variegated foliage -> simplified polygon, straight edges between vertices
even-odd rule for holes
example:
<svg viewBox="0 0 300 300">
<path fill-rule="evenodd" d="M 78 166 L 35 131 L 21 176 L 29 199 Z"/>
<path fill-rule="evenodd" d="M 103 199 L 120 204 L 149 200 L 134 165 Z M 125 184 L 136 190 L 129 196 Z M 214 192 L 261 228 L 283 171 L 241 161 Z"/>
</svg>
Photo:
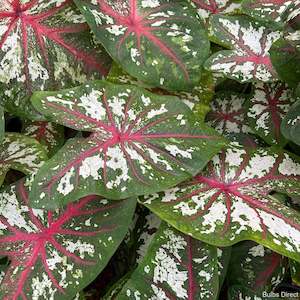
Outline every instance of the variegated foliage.
<svg viewBox="0 0 300 300">
<path fill-rule="evenodd" d="M 223 139 L 216 135 L 215 131 L 197 121 L 188 107 L 176 97 L 164 96 L 158 96 L 136 87 L 125 85 L 114 85 L 101 81 L 95 81 L 76 88 L 52 93 L 36 93 L 33 97 L 33 103 L 36 109 L 58 123 L 79 130 L 93 132 L 88 138 L 82 139 L 77 138 L 68 141 L 62 149 L 40 169 L 36 177 L 31 195 L 32 204 L 39 207 L 46 206 L 52 208 L 89 194 L 94 193 L 106 196 L 110 199 L 118 199 L 162 190 L 178 183 L 194 175 L 202 169 L 214 154 L 218 152 L 224 145 Z"/>
<path fill-rule="evenodd" d="M 136 202 L 133 198 L 120 202 L 116 201 L 112 202 L 97 196 L 88 196 L 68 205 L 64 209 L 51 212 L 33 209 L 28 204 L 28 186 L 21 181 L 2 190 L 0 197 L 0 255 L 6 256 L 11 260 L 0 286 L 0 296 L 3 300 L 15 299 L 71 299 L 79 291 L 95 278 L 106 265 L 124 237 L 133 214 Z"/>
<path fill-rule="evenodd" d="M 209 44 L 207 35 L 201 22 L 197 19 L 195 10 L 185 1 L 179 0 L 121 0 L 117 1 L 109 0 L 98 1 L 80 0 L 74 0 L 85 17 L 98 39 L 104 46 L 113 58 L 131 75 L 149 84 L 171 90 L 182 90 L 191 89 L 200 80 L 202 64 L 209 55 Z"/>
<path fill-rule="evenodd" d="M 300 261 L 300 213 L 288 207 L 280 201 L 273 197 L 269 197 L 269 193 L 274 190 L 280 191 L 292 195 L 300 195 L 300 161 L 296 156 L 270 148 L 244 148 L 235 142 L 211 161 L 204 172 L 200 173 L 191 180 L 181 184 L 160 194 L 155 194 L 143 197 L 141 202 L 162 218 L 180 230 L 196 238 L 218 246 L 227 246 L 246 239 L 254 240 L 284 255 Z"/>
<path fill-rule="evenodd" d="M 122 300 L 125 299 L 163 299 L 167 300 L 182 299 L 207 299 L 212 300 L 217 299 L 218 285 L 217 248 L 194 239 L 181 233 L 164 223 L 163 223 L 152 242 L 149 248 L 147 255 L 129 279 L 116 299 Z"/>
<path fill-rule="evenodd" d="M 198 14 L 202 19 L 206 20 L 213 14 L 228 14 L 233 13 L 239 10 L 241 6 L 240 0 L 188 0 L 197 8 Z"/>
<path fill-rule="evenodd" d="M 245 106 L 246 95 L 242 94 L 224 92 L 220 92 L 215 95 L 214 99 L 211 103 L 211 111 L 207 115 L 206 119 L 209 125 L 216 129 L 220 134 L 241 133 L 249 133 L 252 131 L 246 123 L 246 115 Z"/>
<path fill-rule="evenodd" d="M 244 241 L 232 247 L 232 260 L 229 267 L 227 280 L 231 295 L 236 293 L 236 291 L 240 291 L 245 297 L 255 295 L 260 298 L 263 292 L 269 292 L 274 291 L 277 286 L 282 282 L 288 270 L 287 259 L 280 255 L 263 246 L 250 241 Z M 230 300 L 237 299 L 230 296 Z M 250 290 L 252 294 L 248 294 Z"/>
<path fill-rule="evenodd" d="M 300 145 L 300 100 L 298 100 L 295 104 L 291 106 L 288 112 L 281 125 L 281 131 L 284 136 L 289 140 L 299 145 Z"/>
<path fill-rule="evenodd" d="M 12 0 L 0 0 L 0 81 L 2 85 L 1 102 L 11 111 L 16 114 L 34 117 L 38 117 L 33 111 L 27 99 L 31 95 L 32 91 L 69 86 L 81 83 L 92 77 L 99 78 L 100 74 L 106 74 L 108 69 L 108 59 L 104 51 L 93 43 L 87 24 L 74 5 L 71 0 Z"/>
<path fill-rule="evenodd" d="M 49 122 L 35 121 L 37 122 L 25 121 L 23 127 L 23 131 L 24 135 L 33 137 L 43 145 L 45 146 L 47 150 L 50 155 L 54 153 L 63 145 L 64 141 L 64 130 L 62 126 Z"/>
<path fill-rule="evenodd" d="M 273 67 L 269 55 L 269 51 L 274 41 L 281 37 L 280 31 L 274 31 L 262 23 L 257 22 L 244 16 L 230 17 L 216 15 L 211 17 L 210 22 L 210 29 L 211 39 L 215 42 L 229 49 L 220 51 L 212 55 L 205 64 L 206 68 L 212 71 L 223 75 L 229 78 L 244 82 L 257 81 L 268 82 L 276 80 L 277 76 L 276 72 Z"/>
<path fill-rule="evenodd" d="M 3 140 L 5 132 L 5 122 L 4 111 L 2 107 L 0 105 L 0 143 Z"/>
<path fill-rule="evenodd" d="M 42 145 L 38 143 L 35 139 L 28 137 L 22 135 L 17 133 L 6 133 L 4 139 L 0 145 L 0 184 L 1 186 L 5 178 L 7 172 L 11 169 L 19 171 L 25 174 L 31 174 L 36 172 L 42 165 L 47 159 L 46 151 Z"/>
<path fill-rule="evenodd" d="M 266 20 L 274 22 L 278 26 L 283 27 L 288 20 L 292 18 L 296 11 L 296 5 L 300 4 L 300 0 L 244 0 L 242 6 L 244 12 L 252 17 L 262 21 L 266 21 Z"/>
<path fill-rule="evenodd" d="M 258 135 L 262 138 L 269 144 L 285 145 L 286 141 L 281 134 L 280 128 L 283 119 L 291 106 L 295 101 L 292 90 L 284 83 L 277 83 L 269 84 L 255 83 L 253 94 L 249 99 L 248 104 L 247 114 L 249 125 L 255 132 Z"/>
</svg>

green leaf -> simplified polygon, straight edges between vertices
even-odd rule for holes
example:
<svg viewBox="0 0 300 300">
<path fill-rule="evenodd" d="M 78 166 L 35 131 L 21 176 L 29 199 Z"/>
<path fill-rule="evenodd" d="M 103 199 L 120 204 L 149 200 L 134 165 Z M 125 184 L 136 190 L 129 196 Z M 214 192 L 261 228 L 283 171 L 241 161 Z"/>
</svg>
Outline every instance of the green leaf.
<svg viewBox="0 0 300 300">
<path fill-rule="evenodd" d="M 163 223 L 154 238 L 144 259 L 133 273 L 131 277 L 124 286 L 121 292 L 116 298 L 117 300 L 128 299 L 206 299 L 212 300 L 217 299 L 218 287 L 217 249 L 212 246 L 196 240 L 177 231 L 168 225 Z"/>
<path fill-rule="evenodd" d="M 263 291 L 269 292 L 274 291 L 277 285 L 281 283 L 287 272 L 287 261 L 284 257 L 261 245 L 250 241 L 244 241 L 232 247 L 232 260 L 229 267 L 227 280 L 228 286 L 240 286 L 242 292 L 247 293 L 247 289 L 249 289 L 260 298 Z"/>
<path fill-rule="evenodd" d="M 216 15 L 211 17 L 210 22 L 210 29 L 211 39 L 215 42 L 232 50 L 226 50 L 220 51 L 214 54 L 206 61 L 205 66 L 207 69 L 230 78 L 243 82 L 259 81 L 268 82 L 273 81 L 277 79 L 277 75 L 272 65 L 269 54 L 270 48 L 274 41 L 281 37 L 281 33 L 273 30 L 261 23 L 256 22 L 246 16 L 228 17 Z"/>
<path fill-rule="evenodd" d="M 53 1 L 45 0 L 33 1 L 15 0 L 13 1 L 1 1 L 0 14 L 1 31 L 0 36 L 0 82 L 1 98 L 0 102 L 7 110 L 16 115 L 38 119 L 42 118 L 30 105 L 29 98 L 33 91 L 71 87 L 77 84 L 83 83 L 88 79 L 98 78 L 102 75 L 107 74 L 110 60 L 104 50 L 93 42 L 92 36 L 89 32 L 89 28 L 84 19 L 72 1 L 66 0 L 57 0 Z"/>
<path fill-rule="evenodd" d="M 62 149 L 41 168 L 36 177 L 30 197 L 34 206 L 54 208 L 89 194 L 99 194 L 111 199 L 120 199 L 166 189 L 194 175 L 202 169 L 214 154 L 218 152 L 225 144 L 223 139 L 217 135 L 215 131 L 203 124 L 196 121 L 190 109 L 176 97 L 164 96 L 158 96 L 140 88 L 127 85 L 115 85 L 102 81 L 95 81 L 76 88 L 57 92 L 36 93 L 33 97 L 32 101 L 35 108 L 57 123 L 79 130 L 93 132 L 87 139 L 70 139 Z"/>
<path fill-rule="evenodd" d="M 4 111 L 2 107 L 0 105 L 0 143 L 3 140 L 5 132 L 5 122 Z"/>
<path fill-rule="evenodd" d="M 230 262 L 231 257 L 232 247 L 222 247 L 224 248 L 218 247 L 217 250 L 218 266 L 219 284 L 219 290 L 221 290 L 221 286 L 222 288 L 224 282 L 227 275 L 228 269 Z"/>
<path fill-rule="evenodd" d="M 290 271 L 293 283 L 299 286 L 300 286 L 300 263 L 291 259 L 289 259 L 289 261 Z"/>
<path fill-rule="evenodd" d="M 273 144 L 277 145 L 284 146 L 287 142 L 282 135 L 280 129 L 283 119 L 291 106 L 295 100 L 293 96 L 293 90 L 289 89 L 286 84 L 278 82 L 270 84 L 256 83 L 254 87 L 253 95 L 249 99 L 247 106 L 247 111 L 248 123 L 255 133 L 271 145 Z"/>
<path fill-rule="evenodd" d="M 63 127 L 53 123 L 49 122 L 44 122 L 38 121 L 34 122 L 30 121 L 25 121 L 23 125 L 23 135 L 30 136 L 36 139 L 40 144 L 44 145 L 46 149 L 50 157 L 63 145 L 64 141 L 64 131 Z"/>
<path fill-rule="evenodd" d="M 126 72 L 144 82 L 151 85 L 171 90 L 189 90 L 199 82 L 201 75 L 201 69 L 202 65 L 209 54 L 209 42 L 203 24 L 199 21 L 193 8 L 184 1 L 162 0 L 158 1 L 132 0 L 124 0 L 121 5 L 116 5 L 114 1 L 105 0 L 101 1 L 74 0 L 98 39 L 104 46 L 114 60 L 123 67 Z"/>
<path fill-rule="evenodd" d="M 94 279 L 104 268 L 124 237 L 135 209 L 136 199 L 131 199 L 120 201 L 110 201 L 93 195 L 81 199 L 61 209 L 52 212 L 33 209 L 28 206 L 28 187 L 22 181 L 3 189 L 0 195 L 0 209 L 2 213 L 0 220 L 1 233 L 0 238 L 0 255 L 5 255 L 10 259 L 10 263 L 0 287 L 0 299 L 71 299 Z"/>
<path fill-rule="evenodd" d="M 249 127 L 246 123 L 246 114 L 244 106 L 247 97 L 243 94 L 223 92 L 223 91 L 215 94 L 214 99 L 211 104 L 211 111 L 207 115 L 206 119 L 208 124 L 217 130 L 220 134 L 241 133 L 251 133 L 251 129 Z"/>
<path fill-rule="evenodd" d="M 243 240 L 254 240 L 281 254 L 300 261 L 300 213 L 288 207 L 279 200 L 267 194 L 274 190 L 296 196 L 300 196 L 300 161 L 298 157 L 272 148 L 245 148 L 234 141 L 228 148 L 213 158 L 205 170 L 190 180 L 162 193 L 158 193 L 141 198 L 141 203 L 179 230 L 196 238 L 217 246 L 228 246 Z"/>
<path fill-rule="evenodd" d="M 284 38 L 277 40 L 272 46 L 270 50 L 270 55 L 272 63 L 275 68 L 278 75 L 280 79 L 288 83 L 291 87 L 295 87 L 299 84 L 300 70 L 300 33 L 299 29 L 296 33 L 296 36 L 291 34 L 286 33 Z M 297 39 L 296 44 L 295 43 L 295 38 Z"/>
<path fill-rule="evenodd" d="M 47 159 L 47 156 L 44 147 L 38 143 L 35 139 L 16 133 L 6 133 L 4 139 L 0 145 L 0 186 L 1 186 L 5 178 L 7 172 L 11 169 L 19 171 L 25 174 L 31 174 L 37 172 L 37 171 Z"/>
</svg>

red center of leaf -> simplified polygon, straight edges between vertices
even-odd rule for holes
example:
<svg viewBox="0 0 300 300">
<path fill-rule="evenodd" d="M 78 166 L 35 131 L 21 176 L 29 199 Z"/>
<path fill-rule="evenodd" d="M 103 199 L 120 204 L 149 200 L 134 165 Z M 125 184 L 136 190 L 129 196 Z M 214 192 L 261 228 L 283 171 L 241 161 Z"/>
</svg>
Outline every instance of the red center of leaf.
<svg viewBox="0 0 300 300">
<path fill-rule="evenodd" d="M 100 8 L 105 14 L 113 18 L 116 24 L 124 27 L 127 29 L 117 45 L 118 55 L 120 57 L 121 46 L 125 43 L 126 39 L 132 34 L 136 35 L 137 46 L 140 56 L 140 63 L 143 63 L 143 59 L 142 55 L 143 51 L 141 44 L 141 38 L 144 37 L 154 44 L 159 50 L 177 65 L 178 65 L 184 74 L 186 80 L 189 80 L 189 75 L 185 65 L 179 58 L 175 51 L 162 40 L 154 34 L 157 31 L 177 31 L 169 26 L 163 27 L 154 23 L 161 22 L 163 23 L 172 20 L 184 20 L 184 17 L 176 17 L 172 16 L 166 17 L 153 17 L 150 15 L 172 5 L 170 4 L 148 10 L 146 14 L 140 15 L 138 9 L 137 0 L 129 0 L 129 10 L 125 16 L 115 10 L 103 0 L 98 0 Z M 106 28 L 113 27 L 110 24 L 99 27 Z M 147 17 L 151 16 L 151 18 Z"/>
<path fill-rule="evenodd" d="M 120 205 L 120 203 L 97 207 L 99 208 L 88 209 L 87 206 L 94 201 L 99 201 L 99 196 L 88 196 L 75 203 L 69 204 L 63 212 L 55 219 L 53 212 L 48 212 L 48 216 L 46 221 L 47 225 L 45 225 L 29 206 L 27 192 L 22 182 L 16 187 L 24 205 L 28 208 L 29 224 L 33 223 L 36 232 L 30 233 L 17 228 L 17 226 L 12 226 L 4 217 L 0 216 L 0 222 L 8 228 L 12 235 L 4 236 L 0 239 L 0 255 L 7 256 L 11 261 L 9 268 L 13 270 L 22 269 L 17 279 L 15 277 L 12 283 L 11 275 L 9 271 L 3 280 L 2 286 L 9 286 L 8 290 L 13 292 L 8 299 L 16 300 L 20 297 L 26 300 L 24 287 L 39 259 L 43 267 L 52 283 L 60 292 L 64 293 L 63 289 L 58 282 L 48 265 L 47 260 L 48 258 L 46 246 L 50 245 L 55 249 L 63 256 L 80 265 L 93 265 L 95 261 L 86 260 L 69 251 L 59 242 L 58 237 L 65 235 L 75 238 L 96 236 L 102 233 L 110 232 L 115 229 L 115 226 L 102 227 L 98 230 L 94 231 L 85 231 L 68 229 L 71 223 L 75 221 L 75 218 L 82 218 L 85 216 L 92 216 L 100 212 L 105 212 Z M 16 288 L 10 288 L 13 284 Z"/>
</svg>

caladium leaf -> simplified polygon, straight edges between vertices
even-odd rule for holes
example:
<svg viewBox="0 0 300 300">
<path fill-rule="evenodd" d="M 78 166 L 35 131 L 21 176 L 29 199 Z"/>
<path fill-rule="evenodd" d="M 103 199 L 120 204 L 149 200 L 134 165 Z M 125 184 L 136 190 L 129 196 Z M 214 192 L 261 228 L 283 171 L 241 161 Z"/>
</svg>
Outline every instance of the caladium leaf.
<svg viewBox="0 0 300 300">
<path fill-rule="evenodd" d="M 246 239 L 256 241 L 272 249 L 277 252 L 300 261 L 300 213 L 290 208 L 274 197 L 268 195 L 271 191 L 276 190 L 293 195 L 300 195 L 300 162 L 298 158 L 288 153 L 266 148 L 245 148 L 233 141 L 227 149 L 223 151 L 210 162 L 205 171 L 200 173 L 191 180 L 164 192 L 143 197 L 140 201 L 155 213 L 178 229 L 196 238 L 218 246 L 227 246 Z"/>
<path fill-rule="evenodd" d="M 235 286 L 231 286 L 228 290 L 227 299 L 230 300 L 260 300 L 264 299 L 277 300 L 281 300 L 280 293 L 269 292 L 269 293 L 265 291 L 264 294 L 260 293 L 259 295 L 254 291 L 248 288 L 241 286 L 237 285 Z M 284 297 L 288 300 L 294 300 L 288 297 Z"/>
<path fill-rule="evenodd" d="M 33 137 L 43 145 L 45 146 L 49 154 L 53 154 L 63 145 L 64 141 L 64 128 L 61 126 L 54 123 L 49 122 L 37 121 L 34 122 L 30 121 L 24 121 L 23 131 L 24 135 Z"/>
<path fill-rule="evenodd" d="M 198 19 L 194 10 L 187 2 L 179 0 L 174 1 L 168 0 L 123 0 L 119 1 L 105 0 L 101 1 L 75 0 L 75 2 L 80 9 L 98 39 L 104 46 L 112 57 L 131 75 L 149 84 L 171 90 L 183 90 L 190 89 L 197 84 L 201 76 L 201 69 L 202 65 L 209 54 L 209 43 L 204 27 Z"/>
<path fill-rule="evenodd" d="M 124 286 L 121 292 L 117 297 L 118 300 L 127 299 L 208 299 L 212 300 L 217 298 L 218 286 L 217 249 L 212 246 L 194 239 L 181 233 L 164 223 L 163 223 L 154 238 L 144 259 L 133 273 L 131 277 Z"/>
<path fill-rule="evenodd" d="M 272 63 L 275 68 L 278 75 L 281 80 L 288 83 L 291 87 L 295 87 L 299 84 L 300 68 L 300 29 L 294 34 L 285 34 L 285 38 L 281 38 L 275 42 L 272 46 L 270 50 L 270 55 Z"/>
<path fill-rule="evenodd" d="M 5 178 L 7 172 L 11 169 L 17 170 L 26 174 L 31 174 L 36 172 L 42 165 L 47 159 L 46 151 L 42 145 L 38 143 L 35 139 L 28 137 L 22 135 L 17 133 L 6 133 L 4 139 L 0 145 L 0 186 L 1 186 Z"/>
<path fill-rule="evenodd" d="M 266 21 L 266 20 L 275 22 L 277 26 L 283 27 L 285 24 L 284 13 L 290 8 L 292 3 L 299 0 L 244 0 L 242 4 L 243 11 L 250 16 L 259 20 Z"/>
<path fill-rule="evenodd" d="M 5 132 L 5 122 L 4 111 L 2 107 L 0 105 L 0 143 L 3 140 Z"/>
<path fill-rule="evenodd" d="M 234 12 L 239 10 L 241 6 L 241 1 L 237 0 L 188 0 L 193 3 L 197 9 L 198 13 L 199 16 L 205 20 L 207 20 L 211 14 L 225 14 L 234 13 Z"/>
<path fill-rule="evenodd" d="M 269 292 L 274 290 L 278 284 L 282 282 L 287 271 L 287 260 L 282 256 L 263 246 L 264 245 L 257 244 L 251 241 L 244 241 L 232 247 L 232 260 L 229 267 L 227 280 L 228 286 L 240 286 L 242 290 L 246 293 L 246 289 L 252 290 L 257 296 L 261 296 L 263 291 Z"/>
<path fill-rule="evenodd" d="M 85 82 L 89 78 L 94 77 L 98 78 L 103 74 L 107 73 L 109 60 L 103 49 L 95 46 L 89 33 L 89 29 L 84 19 L 71 0 L 29 0 L 25 1 L 19 0 L 10 1 L 6 0 L 0 0 L 0 22 L 1 26 L 0 41 L 0 79 L 3 89 L 1 102 L 13 113 L 23 116 L 37 117 L 27 100 L 33 91 L 62 87 L 66 87 Z"/>
<path fill-rule="evenodd" d="M 63 209 L 52 212 L 32 209 L 28 205 L 28 188 L 22 180 L 16 184 L 10 186 L 0 194 L 0 206 L 1 210 L 0 225 L 2 236 L 0 236 L 0 254 L 7 256 L 11 261 L 0 287 L 0 299 L 70 299 L 96 277 L 108 262 L 124 237 L 135 208 L 136 201 L 132 199 L 112 202 L 97 196 L 88 196 L 68 205 Z"/>
<path fill-rule="evenodd" d="M 87 139 L 70 139 L 59 152 L 41 168 L 36 177 L 31 196 L 33 205 L 40 207 L 56 207 L 83 196 L 93 193 L 106 196 L 110 199 L 119 199 L 165 189 L 186 179 L 195 174 L 206 165 L 210 158 L 224 146 L 223 138 L 217 136 L 215 131 L 206 126 L 195 121 L 192 113 L 186 105 L 176 97 L 158 96 L 137 87 L 126 85 L 115 85 L 102 81 L 96 81 L 77 88 L 56 92 L 36 93 L 33 97 L 33 103 L 37 110 L 51 118 L 56 122 L 78 130 L 93 132 Z"/>
<path fill-rule="evenodd" d="M 249 98 L 248 105 L 247 114 L 249 125 L 254 131 L 258 135 L 269 144 L 285 145 L 286 141 L 281 134 L 280 127 L 284 117 L 295 100 L 293 96 L 293 90 L 289 89 L 287 85 L 279 82 L 270 84 L 256 83 L 254 86 L 254 90 L 253 95 Z"/>
<path fill-rule="evenodd" d="M 210 57 L 205 64 L 205 67 L 214 72 L 222 74 L 227 77 L 242 82 L 248 82 L 258 80 L 264 82 L 269 82 L 275 80 L 277 76 L 276 72 L 272 65 L 269 54 L 270 48 L 274 41 L 280 38 L 281 34 L 279 31 L 274 31 L 261 23 L 256 22 L 249 18 L 244 16 L 234 17 L 228 17 L 215 15 L 210 18 L 210 29 L 213 41 L 230 49 L 217 52 Z"/>
<path fill-rule="evenodd" d="M 295 104 L 291 106 L 289 111 L 283 121 L 281 125 L 281 131 L 284 136 L 289 140 L 299 145 L 300 145 L 300 100 L 298 100 Z"/>
<path fill-rule="evenodd" d="M 216 129 L 219 133 L 223 134 L 234 133 L 249 133 L 252 131 L 246 123 L 246 114 L 245 110 L 244 105 L 246 98 L 244 94 L 231 93 L 223 92 L 218 92 L 215 97 L 211 104 L 211 111 L 207 115 L 206 119 L 209 125 Z"/>
</svg>

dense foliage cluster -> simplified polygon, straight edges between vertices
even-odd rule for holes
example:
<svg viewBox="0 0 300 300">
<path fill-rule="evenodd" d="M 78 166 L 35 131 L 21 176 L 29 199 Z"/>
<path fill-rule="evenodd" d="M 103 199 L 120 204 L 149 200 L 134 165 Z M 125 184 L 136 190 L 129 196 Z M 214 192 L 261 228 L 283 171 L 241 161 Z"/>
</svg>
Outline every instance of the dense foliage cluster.
<svg viewBox="0 0 300 300">
<path fill-rule="evenodd" d="M 4 0 L 0 1 L 0 300 L 77 300 L 81 299 L 184 300 L 262 300 L 264 294 L 279 300 L 278 292 L 300 292 L 300 136 L 300 0 Z"/>
</svg>

